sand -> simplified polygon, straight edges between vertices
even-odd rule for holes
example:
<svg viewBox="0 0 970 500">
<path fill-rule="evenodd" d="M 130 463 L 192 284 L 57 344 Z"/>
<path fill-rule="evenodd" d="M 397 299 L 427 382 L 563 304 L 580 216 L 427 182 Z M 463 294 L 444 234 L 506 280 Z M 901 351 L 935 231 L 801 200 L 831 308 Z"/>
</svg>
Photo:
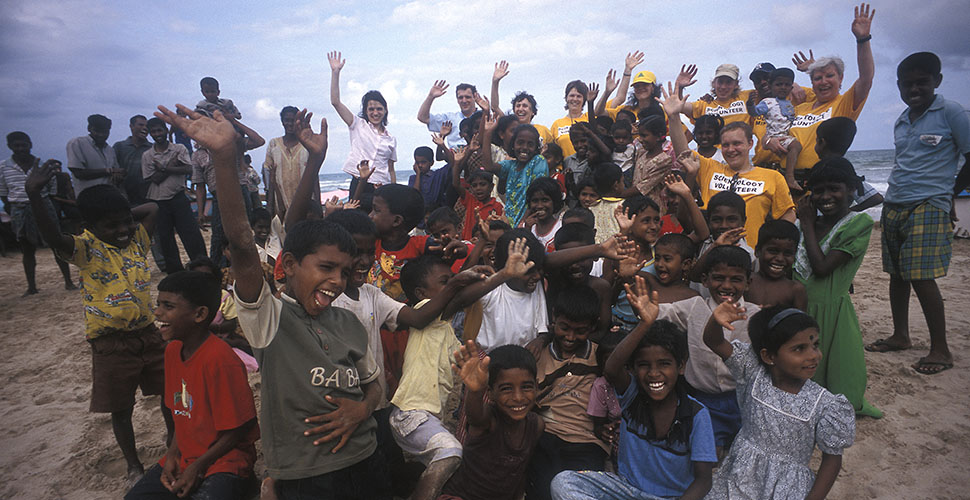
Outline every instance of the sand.
<svg viewBox="0 0 970 500">
<path fill-rule="evenodd" d="M 61 499 L 105 499 L 122 497 L 125 463 L 113 438 L 109 415 L 87 412 L 90 392 L 90 353 L 83 334 L 79 292 L 64 291 L 49 249 L 38 252 L 38 295 L 20 298 L 26 287 L 18 252 L 0 258 L 0 372 L 3 378 L 0 393 L 0 498 Z M 967 498 L 970 494 L 970 345 L 970 297 L 967 293 L 970 276 L 970 240 L 955 240 L 950 275 L 939 281 L 946 304 L 949 339 L 956 367 L 936 376 L 919 375 L 909 367 L 928 347 L 927 331 L 915 297 L 910 301 L 914 350 L 882 354 L 866 353 L 869 376 L 868 400 L 886 412 L 882 420 L 862 419 L 857 422 L 856 443 L 845 452 L 842 472 L 829 497 L 840 499 L 871 498 Z M 888 335 L 891 331 L 887 276 L 881 270 L 879 234 L 874 232 L 867 256 L 856 278 L 854 299 L 866 343 Z M 138 398 L 133 418 L 139 455 L 147 467 L 164 453 L 164 427 L 158 407 L 159 397 Z M 258 375 L 250 379 L 256 388 Z"/>
</svg>

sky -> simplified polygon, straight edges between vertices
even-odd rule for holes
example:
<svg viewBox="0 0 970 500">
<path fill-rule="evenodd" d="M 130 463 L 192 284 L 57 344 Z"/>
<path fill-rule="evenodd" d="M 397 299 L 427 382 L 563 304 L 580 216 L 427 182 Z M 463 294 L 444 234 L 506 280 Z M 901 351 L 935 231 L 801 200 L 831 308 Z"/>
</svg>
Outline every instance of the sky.
<svg viewBox="0 0 970 500">
<path fill-rule="evenodd" d="M 129 136 L 128 119 L 135 114 L 150 115 L 157 105 L 194 104 L 200 100 L 199 79 L 210 75 L 220 80 L 222 97 L 232 99 L 242 112 L 244 122 L 268 139 L 282 135 L 278 112 L 285 105 L 304 107 L 330 123 L 330 149 L 322 172 L 339 172 L 349 150 L 349 133 L 329 102 L 330 69 L 325 54 L 338 49 L 347 61 L 340 80 L 342 101 L 356 113 L 361 95 L 373 88 L 381 91 L 389 103 L 389 131 L 398 139 L 398 170 L 410 168 L 415 147 L 431 144 L 428 130 L 415 116 L 435 79 L 446 79 L 451 85 L 448 94 L 435 101 L 431 112 L 457 111 L 453 88 L 462 81 L 474 84 L 487 96 L 495 62 L 507 59 L 511 68 L 500 89 L 504 110 L 517 90 L 528 90 L 539 101 L 535 122 L 547 125 L 565 115 L 563 93 L 566 82 L 576 79 L 602 84 L 609 69 L 622 73 L 625 54 L 636 49 L 645 52 L 645 62 L 635 70 L 651 69 L 661 81 L 673 80 L 682 64 L 697 64 L 700 80 L 686 92 L 700 97 L 719 63 L 735 63 L 746 77 L 758 61 L 791 67 L 792 53 L 812 49 L 816 56 L 839 55 L 846 61 L 844 90 L 857 78 L 856 44 L 850 30 L 854 4 L 827 0 L 780 2 L 766 0 L 596 3 L 543 0 L 424 0 L 379 2 L 339 0 L 300 2 L 133 2 L 86 0 L 4 0 L 0 7 L 0 130 L 4 134 L 21 129 L 32 137 L 36 156 L 66 160 L 65 145 L 71 137 L 86 135 L 86 116 L 101 113 L 114 120 L 109 144 Z M 917 3 L 899 1 L 876 3 L 872 43 L 876 67 L 875 83 L 859 120 L 854 150 L 892 148 L 892 124 L 904 108 L 895 85 L 895 65 L 910 52 L 929 50 L 942 56 L 944 80 L 938 92 L 970 109 L 970 8 L 958 0 L 923 0 Z M 257 169 L 263 162 L 265 146 L 251 152 Z M 807 75 L 798 74 L 798 83 L 810 87 Z M 745 77 L 742 88 L 752 88 Z"/>
</svg>

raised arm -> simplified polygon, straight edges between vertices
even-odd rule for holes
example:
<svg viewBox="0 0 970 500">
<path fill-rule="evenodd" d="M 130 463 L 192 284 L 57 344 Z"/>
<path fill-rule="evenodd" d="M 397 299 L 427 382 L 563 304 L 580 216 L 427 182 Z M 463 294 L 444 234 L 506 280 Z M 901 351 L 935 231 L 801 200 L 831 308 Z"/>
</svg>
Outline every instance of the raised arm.
<svg viewBox="0 0 970 500">
<path fill-rule="evenodd" d="M 667 189 L 679 197 L 679 201 L 678 206 L 684 208 L 690 216 L 690 223 L 693 227 L 694 231 L 688 235 L 695 244 L 699 243 L 705 240 L 711 235 L 708 226 L 704 217 L 692 196 L 690 189 L 684 181 L 674 174 L 668 174 L 664 179 Z"/>
<path fill-rule="evenodd" d="M 58 225 L 50 216 L 41 193 L 53 177 L 60 162 L 56 160 L 47 160 L 43 165 L 31 169 L 25 180 L 25 188 L 38 229 L 41 235 L 51 248 L 65 256 L 73 255 L 75 249 L 74 238 L 67 234 L 62 234 L 58 229 Z"/>
<path fill-rule="evenodd" d="M 810 201 L 810 197 L 806 196 L 799 200 L 797 207 L 797 215 L 803 235 L 803 241 L 813 273 L 821 278 L 827 276 L 850 260 L 853 256 L 840 250 L 830 250 L 826 255 L 821 249 L 815 227 L 815 223 L 817 215 L 816 209 Z"/>
<path fill-rule="evenodd" d="M 628 92 L 633 69 L 642 62 L 644 58 L 644 54 L 638 50 L 631 53 L 628 53 L 625 59 L 624 71 L 618 86 L 616 96 L 612 102 L 612 107 L 620 107 L 624 102 Z"/>
<path fill-rule="evenodd" d="M 505 115 L 501 108 L 499 97 L 499 81 L 509 74 L 508 63 L 504 60 L 501 61 L 495 64 L 491 84 L 491 91 L 490 95 L 491 103 L 491 110 L 498 116 Z"/>
<path fill-rule="evenodd" d="M 735 330 L 731 323 L 747 318 L 745 308 L 733 302 L 726 301 L 717 306 L 706 324 L 703 334 L 704 343 L 716 354 L 724 360 L 728 359 L 733 353 L 733 345 L 725 339 L 723 329 Z"/>
<path fill-rule="evenodd" d="M 246 141 L 246 145 L 245 146 L 246 150 L 251 150 L 263 146 L 265 143 L 265 139 L 260 136 L 254 129 L 252 129 L 241 122 L 230 116 L 226 119 L 241 131 L 245 137 Z"/>
<path fill-rule="evenodd" d="M 341 58 L 341 53 L 336 51 L 328 52 L 328 59 L 331 69 L 330 101 L 333 106 L 343 121 L 349 126 L 353 123 L 354 115 L 340 100 L 339 78 L 340 72 L 347 61 Z"/>
<path fill-rule="evenodd" d="M 662 87 L 663 99 L 661 102 L 668 118 L 669 135 L 674 151 L 677 156 L 690 150 L 688 142 L 682 126 L 680 115 L 689 95 L 681 97 L 670 82 L 668 82 L 668 87 L 665 91 Z"/>
<path fill-rule="evenodd" d="M 457 292 L 474 283 L 484 281 L 487 277 L 482 266 L 478 268 L 466 270 L 454 275 L 440 292 L 429 300 L 423 307 L 416 309 L 407 305 L 398 312 L 397 323 L 400 327 L 413 327 L 419 329 L 426 327 L 431 321 L 438 317 L 449 318 L 456 312 L 469 304 L 458 303 L 454 300 Z"/>
<path fill-rule="evenodd" d="M 635 251 L 636 244 L 630 240 L 625 239 L 621 241 L 614 236 L 599 244 L 588 245 L 562 250 L 557 250 L 546 254 L 544 266 L 547 269 L 552 269 L 565 267 L 573 263 L 590 258 L 594 259 L 602 257 L 611 260 L 619 260 Z"/>
<path fill-rule="evenodd" d="M 492 417 L 487 410 L 484 401 L 484 394 L 488 387 L 488 367 L 490 360 L 489 356 L 480 357 L 480 350 L 473 340 L 469 340 L 454 353 L 454 361 L 452 365 L 453 370 L 459 375 L 466 388 L 465 403 L 465 409 L 469 430 L 479 434 L 492 428 Z"/>
<path fill-rule="evenodd" d="M 853 85 L 854 93 L 853 109 L 857 109 L 867 98 L 873 83 L 874 75 L 874 62 L 871 47 L 871 25 L 876 9 L 870 9 L 870 4 L 862 3 L 854 9 L 854 19 L 851 26 L 851 30 L 857 41 L 857 63 L 859 67 L 859 77 Z"/>
<path fill-rule="evenodd" d="M 610 96 L 615 90 L 617 87 L 618 83 L 615 77 L 615 70 L 610 69 L 607 75 L 602 94 L 589 116 L 598 116 L 606 113 L 608 101 Z M 592 117 L 588 120 L 592 121 Z"/>
<path fill-rule="evenodd" d="M 637 275 L 634 288 L 626 283 L 627 298 L 640 320 L 636 326 L 616 347 L 607 360 L 604 369 L 604 375 L 606 379 L 616 390 L 617 394 L 625 393 L 631 381 L 631 375 L 627 369 L 627 365 L 641 340 L 656 319 L 659 312 L 659 297 L 656 291 L 651 293 L 643 277 Z"/>
<path fill-rule="evenodd" d="M 481 151 L 480 156 L 482 161 L 482 165 L 484 169 L 496 175 L 500 175 L 502 170 L 501 165 L 494 163 L 490 150 L 492 137 L 498 122 L 492 118 L 487 109 L 483 110 L 482 123 L 480 130 L 482 135 L 481 142 Z"/>
<path fill-rule="evenodd" d="M 236 279 L 235 292 L 240 299 L 247 302 L 255 302 L 258 298 L 264 281 L 263 272 L 254 240 L 253 233 L 246 215 L 241 191 L 237 189 L 220 189 L 218 194 L 221 216 L 231 258 L 232 272 Z M 188 117 L 182 117 L 161 105 L 155 115 L 170 124 L 178 126 L 190 137 L 201 144 L 210 152 L 215 170 L 217 185 L 232 186 L 238 184 L 238 177 L 236 171 L 236 141 L 238 136 L 229 121 L 224 118 L 221 112 L 216 111 L 213 118 L 205 117 L 182 105 L 177 105 Z"/>
<path fill-rule="evenodd" d="M 695 65 L 691 64 L 692 65 L 683 65 L 679 74 L 675 82 L 675 91 L 682 100 L 683 101 L 680 107 L 681 112 L 689 116 L 693 117 L 693 108 L 692 104 L 688 102 L 687 97 L 683 96 L 683 89 L 684 89 L 696 83 L 696 79 L 697 69 Z"/>
<path fill-rule="evenodd" d="M 449 86 L 445 80 L 436 80 L 430 90 L 428 95 L 419 108 L 417 118 L 420 122 L 427 125 L 430 120 L 430 111 L 433 101 L 437 98 L 442 96 L 446 93 Z"/>
<path fill-rule="evenodd" d="M 308 152 L 308 161 L 285 217 L 284 226 L 288 231 L 297 223 L 305 219 L 311 203 L 316 203 L 312 196 L 315 188 L 319 192 L 319 183 L 318 178 L 319 170 L 325 158 L 328 147 L 328 125 L 326 119 L 321 119 L 320 134 L 313 133 L 310 121 L 313 114 L 304 109 L 297 113 L 295 121 L 296 133 L 300 142 Z"/>
</svg>

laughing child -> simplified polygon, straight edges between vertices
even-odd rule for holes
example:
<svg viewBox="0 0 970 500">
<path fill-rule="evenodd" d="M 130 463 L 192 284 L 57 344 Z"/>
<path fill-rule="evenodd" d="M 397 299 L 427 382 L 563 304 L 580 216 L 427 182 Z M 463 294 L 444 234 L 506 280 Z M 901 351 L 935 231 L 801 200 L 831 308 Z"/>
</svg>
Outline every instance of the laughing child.
<svg viewBox="0 0 970 500">
<path fill-rule="evenodd" d="M 546 160 L 539 154 L 540 148 L 539 134 L 535 128 L 528 124 L 519 124 L 514 130 L 511 139 L 511 144 L 514 155 L 513 159 L 501 161 L 496 164 L 489 155 L 483 155 L 484 169 L 497 175 L 505 181 L 506 188 L 505 195 L 505 214 L 513 227 L 516 227 L 525 215 L 527 206 L 527 188 L 536 178 L 546 176 L 549 172 Z M 489 120 L 486 125 L 482 140 L 486 144 L 490 142 L 494 129 L 494 121 Z"/>
<path fill-rule="evenodd" d="M 758 262 L 758 270 L 753 276 L 751 286 L 745 294 L 745 299 L 764 308 L 776 305 L 784 305 L 802 310 L 807 309 L 807 297 L 804 285 L 789 278 L 801 236 L 797 226 L 785 220 L 771 220 L 765 222 L 759 230 L 758 242 L 755 251 Z"/>
<path fill-rule="evenodd" d="M 563 193 L 559 187 L 558 183 L 548 177 L 540 177 L 532 181 L 527 191 L 526 198 L 528 202 L 528 209 L 523 221 L 523 226 L 531 231 L 548 252 L 554 250 L 553 240 L 558 229 L 562 226 L 561 211 L 564 205 Z"/>
</svg>

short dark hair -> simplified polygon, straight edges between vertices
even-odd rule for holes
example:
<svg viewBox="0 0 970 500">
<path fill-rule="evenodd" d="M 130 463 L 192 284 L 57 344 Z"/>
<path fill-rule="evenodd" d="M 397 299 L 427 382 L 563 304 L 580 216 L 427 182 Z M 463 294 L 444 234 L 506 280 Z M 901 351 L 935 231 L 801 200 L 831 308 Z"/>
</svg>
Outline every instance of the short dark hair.
<svg viewBox="0 0 970 500">
<path fill-rule="evenodd" d="M 614 124 L 614 120 L 607 115 L 599 115 L 601 116 L 596 116 L 593 123 L 597 125 L 602 127 L 607 130 L 611 130 Z"/>
<path fill-rule="evenodd" d="M 414 305 L 421 301 L 416 293 L 416 289 L 425 285 L 429 273 L 437 266 L 451 267 L 446 262 L 439 257 L 434 255 L 426 254 L 414 259 L 408 260 L 401 269 L 400 274 L 400 282 L 409 304 Z"/>
<path fill-rule="evenodd" d="M 153 117 L 148 120 L 146 125 L 148 129 L 159 126 L 163 127 L 167 130 L 168 128 L 166 123 L 161 119 L 157 117 Z"/>
<path fill-rule="evenodd" d="M 941 62 L 938 56 L 931 52 L 918 52 L 909 55 L 901 61 L 897 67 L 897 78 L 901 78 L 906 73 L 912 71 L 916 71 L 937 77 L 941 76 Z"/>
<path fill-rule="evenodd" d="M 456 87 L 456 96 L 458 91 L 466 90 L 470 89 L 471 90 L 473 94 L 477 93 L 477 89 L 474 85 L 466 83 L 459 83 Z"/>
<path fill-rule="evenodd" d="M 724 206 L 732 208 L 739 213 L 742 218 L 746 218 L 746 206 L 743 198 L 735 192 L 729 191 L 721 191 L 712 196 L 708 202 L 707 210 L 708 214 L 714 211 L 717 207 Z"/>
<path fill-rule="evenodd" d="M 414 151 L 413 155 L 415 158 L 420 157 L 428 159 L 433 165 L 434 161 L 434 151 L 430 147 L 424 146 L 418 146 Z"/>
<path fill-rule="evenodd" d="M 781 67 L 783 68 L 778 68 L 770 72 L 768 78 L 769 83 L 774 81 L 776 79 L 781 77 L 790 79 L 794 81 L 795 74 L 792 69 L 785 67 Z"/>
<path fill-rule="evenodd" d="M 627 108 L 623 108 L 617 111 L 617 115 L 616 121 L 627 121 L 630 125 L 636 122 L 638 117 L 636 113 Z M 623 115 L 623 117 L 620 116 Z"/>
<path fill-rule="evenodd" d="M 325 245 L 334 245 L 340 252 L 348 254 L 352 257 L 356 255 L 357 251 L 356 243 L 350 233 L 339 225 L 323 220 L 303 220 L 288 231 L 283 245 L 282 254 L 291 253 L 299 262 L 307 255 L 316 251 L 318 247 Z"/>
<path fill-rule="evenodd" d="M 750 124 L 745 121 L 737 121 L 726 124 L 721 130 L 721 136 L 722 138 L 724 133 L 734 130 L 740 130 L 744 135 L 749 142 L 752 141 L 753 134 L 753 130 Z"/>
<path fill-rule="evenodd" d="M 575 186 L 575 194 L 577 198 L 584 188 L 588 187 L 592 189 L 599 195 L 596 185 L 591 175 L 585 175 L 579 179 Z"/>
<path fill-rule="evenodd" d="M 557 156 L 561 159 L 564 159 L 562 148 L 558 144 L 554 143 L 547 143 L 545 147 L 544 157 L 548 158 L 551 156 Z"/>
<path fill-rule="evenodd" d="M 256 224 L 257 222 L 262 221 L 269 223 L 271 223 L 272 219 L 272 215 L 266 208 L 260 207 L 256 207 L 252 209 L 252 211 L 249 220 L 251 226 Z"/>
<path fill-rule="evenodd" d="M 586 100 L 588 92 L 588 87 L 583 81 L 579 80 L 574 80 L 567 83 L 564 93 L 564 98 L 569 95 L 570 90 L 574 89 L 582 95 L 584 100 L 584 105 Z"/>
<path fill-rule="evenodd" d="M 797 226 L 791 222 L 781 219 L 772 219 L 765 222 L 760 228 L 758 232 L 758 242 L 756 246 L 756 250 L 761 248 L 771 240 L 788 240 L 793 242 L 797 246 L 800 240 L 801 235 Z"/>
<path fill-rule="evenodd" d="M 7 144 L 9 145 L 13 142 L 19 140 L 23 140 L 29 142 L 31 142 L 29 135 L 24 132 L 20 131 L 15 131 L 10 133 L 6 135 Z"/>
<path fill-rule="evenodd" d="M 133 125 L 135 121 L 139 119 L 146 120 L 148 119 L 145 116 L 140 114 L 136 114 L 129 119 L 129 125 Z"/>
<path fill-rule="evenodd" d="M 299 109 L 297 107 L 288 105 L 283 107 L 280 112 L 280 115 L 281 121 L 285 115 L 289 113 L 295 114 L 299 113 Z"/>
<path fill-rule="evenodd" d="M 660 139 L 667 136 L 667 126 L 663 117 L 656 115 L 652 115 L 639 120 L 638 125 L 637 123 L 638 128 L 649 132 Z"/>
<path fill-rule="evenodd" d="M 498 377 L 502 371 L 512 369 L 524 369 L 534 377 L 537 375 L 536 359 L 528 350 L 521 346 L 509 344 L 497 347 L 489 353 L 489 385 L 490 387 L 497 382 Z"/>
<path fill-rule="evenodd" d="M 526 100 L 529 102 L 533 114 L 537 114 L 537 102 L 534 96 L 525 91 L 520 91 L 515 94 L 511 102 L 514 108 L 516 103 L 522 100 Z"/>
<path fill-rule="evenodd" d="M 781 346 L 787 342 L 799 332 L 809 328 L 819 329 L 817 322 L 809 315 L 801 311 L 792 311 L 770 328 L 768 326 L 777 315 L 789 309 L 787 305 L 778 305 L 763 309 L 751 317 L 749 321 L 749 335 L 751 342 L 751 348 L 761 364 L 766 366 L 759 352 L 764 349 L 770 354 L 776 354 Z"/>
<path fill-rule="evenodd" d="M 642 194 L 638 194 L 624 200 L 622 205 L 627 211 L 631 218 L 636 216 L 647 208 L 652 208 L 659 213 L 660 211 L 659 205 L 651 198 Z"/>
<path fill-rule="evenodd" d="M 493 230 L 511 231 L 512 229 L 509 223 L 502 219 L 492 220 L 488 221 L 488 226 L 490 231 Z"/>
<path fill-rule="evenodd" d="M 845 117 L 833 117 L 820 123 L 816 129 L 816 135 L 818 139 L 824 140 L 825 148 L 830 152 L 842 156 L 846 154 L 853 141 L 857 131 L 857 127 L 855 123 L 851 118 Z"/>
<path fill-rule="evenodd" d="M 424 226 L 430 230 L 431 226 L 440 223 L 448 223 L 453 224 L 456 228 L 460 225 L 461 220 L 457 213 L 451 207 L 443 206 L 436 209 L 429 214 Z"/>
<path fill-rule="evenodd" d="M 479 110 L 474 113 L 470 116 L 461 120 L 459 124 L 459 131 L 460 135 L 472 136 L 474 132 L 473 131 L 475 127 L 479 126 L 481 119 L 483 113 Z"/>
<path fill-rule="evenodd" d="M 591 210 L 580 205 L 568 210 L 564 213 L 562 218 L 563 220 L 571 218 L 581 218 L 584 224 L 591 228 L 595 228 L 595 216 Z"/>
<path fill-rule="evenodd" d="M 553 213 L 558 213 L 564 206 L 563 192 L 558 182 L 549 177 L 543 176 L 535 179 L 531 182 L 526 191 L 526 200 L 527 204 L 536 193 L 540 192 L 544 193 L 551 198 L 553 205 Z"/>
<path fill-rule="evenodd" d="M 724 126 L 724 120 L 721 116 L 704 114 L 695 119 L 695 123 L 694 128 L 695 132 L 700 127 L 708 126 L 714 129 L 717 142 L 719 144 L 721 132 Z"/>
<path fill-rule="evenodd" d="M 342 227 L 352 235 L 376 236 L 376 229 L 374 224 L 367 214 L 360 210 L 351 210 L 345 209 L 336 211 L 326 216 L 324 220 Z"/>
<path fill-rule="evenodd" d="M 112 123 L 110 119 L 103 115 L 99 114 L 91 114 L 87 118 L 88 127 L 93 128 L 97 130 L 109 130 Z"/>
<path fill-rule="evenodd" d="M 597 292 L 590 287 L 585 285 L 566 287 L 558 292 L 552 300 L 552 308 L 554 317 L 563 316 L 571 321 L 595 324 L 599 321 L 601 300 Z"/>
<path fill-rule="evenodd" d="M 654 322 L 650 327 L 647 332 L 637 345 L 636 351 L 653 346 L 658 346 L 668 351 L 674 358 L 678 365 L 682 365 L 686 363 L 688 358 L 688 351 L 687 336 L 686 332 L 673 323 L 667 320 L 659 319 Z M 630 363 L 633 363 L 633 356 L 631 356 Z"/>
<path fill-rule="evenodd" d="M 544 247 L 530 230 L 520 228 L 507 230 L 496 242 L 493 254 L 496 269 L 500 269 L 505 267 L 509 255 L 508 250 L 509 244 L 514 240 L 521 238 L 525 238 L 528 249 L 528 255 L 527 260 L 534 262 L 535 268 L 539 269 L 544 265 L 545 253 Z"/>
<path fill-rule="evenodd" d="M 805 185 L 810 189 L 820 183 L 829 182 L 841 183 L 847 186 L 850 192 L 859 192 L 862 188 L 862 178 L 856 174 L 854 167 L 850 161 L 843 157 L 834 157 L 821 160 L 813 166 Z"/>
<path fill-rule="evenodd" d="M 706 260 L 706 265 L 702 272 L 704 274 L 708 274 L 717 265 L 721 264 L 743 270 L 749 276 L 752 268 L 751 256 L 748 251 L 737 246 L 729 245 L 721 245 L 713 248 L 708 252 Z"/>
<path fill-rule="evenodd" d="M 376 189 L 374 193 L 374 197 L 379 197 L 385 201 L 391 214 L 402 216 L 404 227 L 408 232 L 419 224 L 425 213 L 423 197 L 420 192 L 413 188 L 397 184 L 386 184 Z"/>
<path fill-rule="evenodd" d="M 195 307 L 206 307 L 208 311 L 207 321 L 211 321 L 216 315 L 221 304 L 222 290 L 219 282 L 213 279 L 209 273 L 197 271 L 183 270 L 168 275 L 159 282 L 158 287 L 159 292 L 167 292 L 176 294 L 182 297 Z"/>
<path fill-rule="evenodd" d="M 594 168 L 592 176 L 596 191 L 601 196 L 607 196 L 613 189 L 617 182 L 621 182 L 623 177 L 623 173 L 621 168 L 615 164 L 611 163 L 601 163 Z"/>
<path fill-rule="evenodd" d="M 186 266 L 186 269 L 190 271 L 197 271 L 202 272 L 207 275 L 221 285 L 222 279 L 222 275 L 220 271 L 220 267 L 211 259 L 207 256 L 203 255 L 191 260 Z M 199 271 L 201 268 L 209 268 L 208 272 Z"/>
<path fill-rule="evenodd" d="M 499 118 L 492 136 L 492 144 L 506 149 L 506 147 L 501 136 L 502 132 L 519 124 L 518 118 L 514 115 L 511 114 L 505 115 Z M 507 149 L 511 149 L 511 144 L 509 144 Z"/>
<path fill-rule="evenodd" d="M 129 202 L 117 187 L 107 184 L 99 184 L 84 189 L 77 195 L 77 206 L 85 223 L 89 225 L 96 224 L 109 214 L 120 212 L 130 212 Z"/>
<path fill-rule="evenodd" d="M 388 122 L 389 109 L 386 100 L 380 92 L 376 90 L 370 90 L 361 97 L 361 110 L 357 116 L 366 120 L 366 113 L 367 103 L 370 101 L 376 101 L 382 105 L 385 109 L 385 113 L 382 120 L 381 125 L 386 126 Z"/>
<path fill-rule="evenodd" d="M 479 169 L 475 169 L 467 175 L 466 180 L 469 184 L 477 179 L 481 179 L 486 181 L 490 184 L 494 184 L 493 174 L 487 171 Z"/>
<path fill-rule="evenodd" d="M 554 237 L 554 244 L 557 249 L 566 244 L 574 242 L 579 242 L 585 245 L 590 245 L 595 243 L 595 229 L 591 226 L 581 223 L 575 223 L 564 224 L 556 233 Z"/>
<path fill-rule="evenodd" d="M 622 130 L 632 134 L 632 123 L 624 119 L 618 118 L 613 124 L 610 130 L 611 134 L 615 134 L 617 131 Z"/>
<path fill-rule="evenodd" d="M 681 258 L 685 260 L 694 258 L 696 249 L 692 240 L 684 234 L 680 233 L 666 233 L 659 238 L 654 245 L 655 248 L 662 246 L 668 246 L 674 249 Z"/>
<path fill-rule="evenodd" d="M 213 77 L 210 77 L 206 76 L 208 77 L 203 77 L 200 81 L 200 87 L 202 86 L 209 85 L 213 85 L 217 87 L 219 86 L 219 84 L 218 80 Z"/>
</svg>

